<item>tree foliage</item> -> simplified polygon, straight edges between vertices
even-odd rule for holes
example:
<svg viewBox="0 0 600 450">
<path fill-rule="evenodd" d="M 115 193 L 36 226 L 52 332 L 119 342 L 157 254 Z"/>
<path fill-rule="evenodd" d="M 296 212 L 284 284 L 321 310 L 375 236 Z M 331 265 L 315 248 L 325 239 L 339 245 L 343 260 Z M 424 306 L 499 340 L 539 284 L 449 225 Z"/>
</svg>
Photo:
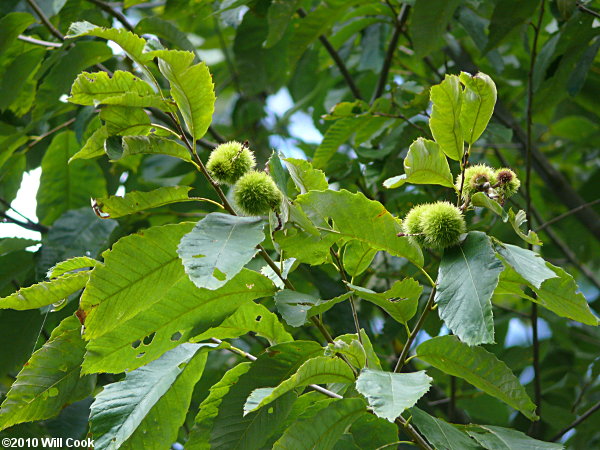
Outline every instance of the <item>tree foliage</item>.
<svg viewBox="0 0 600 450">
<path fill-rule="evenodd" d="M 272 0 L 198 1 L 7 0 L 0 5 L 0 214 L 4 220 L 39 233 L 40 239 L 0 238 L 0 437 L 93 437 L 96 448 L 228 448 L 261 449 L 404 448 L 407 442 L 424 449 L 497 448 L 585 449 L 600 445 L 598 331 L 600 253 L 598 91 L 600 83 L 596 53 L 600 47 L 597 4 L 571 1 L 413 0 Z M 214 179 L 205 164 L 215 147 L 232 140 L 248 160 L 233 177 Z M 424 213 L 415 227 L 402 227 L 403 220 L 413 206 L 444 201 L 468 230 L 457 239 L 441 239 L 452 225 L 441 215 Z M 25 172 L 41 167 L 36 221 L 10 210 Z M 476 163 L 492 168 L 467 180 Z M 256 158 L 258 174 L 243 177 Z M 220 158 L 239 158 L 235 152 L 221 152 Z M 245 211 L 269 212 L 250 217 Z"/>
</svg>

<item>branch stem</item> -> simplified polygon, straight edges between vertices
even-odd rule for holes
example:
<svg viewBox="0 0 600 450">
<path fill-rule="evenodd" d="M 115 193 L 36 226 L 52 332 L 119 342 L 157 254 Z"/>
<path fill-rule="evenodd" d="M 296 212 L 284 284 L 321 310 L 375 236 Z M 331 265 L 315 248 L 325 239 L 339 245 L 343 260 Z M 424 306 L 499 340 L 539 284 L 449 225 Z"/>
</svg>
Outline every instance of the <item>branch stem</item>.
<svg viewBox="0 0 600 450">
<path fill-rule="evenodd" d="M 572 423 L 566 427 L 560 430 L 550 441 L 556 441 L 560 439 L 565 433 L 574 428 L 580 424 L 600 409 L 600 401 L 593 406 L 585 412 L 577 419 Z"/>
<path fill-rule="evenodd" d="M 28 4 L 34 11 L 38 16 L 44 25 L 50 32 L 52 34 L 60 40 L 64 42 L 64 35 L 52 24 L 48 18 L 34 0 L 26 0 Z"/>
</svg>

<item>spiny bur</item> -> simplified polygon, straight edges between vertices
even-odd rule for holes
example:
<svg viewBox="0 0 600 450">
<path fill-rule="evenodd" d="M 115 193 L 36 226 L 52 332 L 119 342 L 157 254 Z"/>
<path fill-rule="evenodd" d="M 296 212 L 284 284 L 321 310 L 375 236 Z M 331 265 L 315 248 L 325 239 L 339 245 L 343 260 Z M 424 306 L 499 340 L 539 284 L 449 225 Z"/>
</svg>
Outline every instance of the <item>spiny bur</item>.
<svg viewBox="0 0 600 450">
<path fill-rule="evenodd" d="M 459 242 L 460 235 L 466 231 L 466 226 L 463 214 L 460 209 L 448 202 L 435 202 L 437 203 L 419 205 L 411 209 L 402 224 L 404 233 L 414 242 L 425 247 L 437 249 L 441 249 L 457 245 Z"/>
<path fill-rule="evenodd" d="M 278 209 L 282 198 L 282 194 L 271 177 L 264 172 L 250 171 L 241 177 L 236 183 L 234 187 L 234 198 L 237 205 L 244 214 L 252 216 L 268 214 L 269 211 Z"/>
<path fill-rule="evenodd" d="M 458 174 L 455 185 L 457 191 L 460 191 L 462 183 L 463 184 L 462 193 L 463 200 L 470 198 L 474 193 L 478 192 L 487 191 L 490 187 L 496 183 L 496 176 L 494 169 L 484 164 L 478 164 L 468 167 L 465 171 L 465 178 L 464 185 L 462 182 L 462 174 Z"/>
<path fill-rule="evenodd" d="M 510 169 L 506 168 L 502 168 L 497 170 L 495 174 L 496 180 L 497 178 L 496 189 L 497 191 L 503 199 L 507 199 L 513 195 L 517 192 L 520 186 L 520 181 L 515 173 Z"/>
<path fill-rule="evenodd" d="M 227 184 L 233 184 L 255 166 L 255 160 L 253 152 L 245 145 L 236 141 L 232 141 L 218 145 L 210 154 L 206 167 L 212 177 L 220 183 Z"/>
</svg>

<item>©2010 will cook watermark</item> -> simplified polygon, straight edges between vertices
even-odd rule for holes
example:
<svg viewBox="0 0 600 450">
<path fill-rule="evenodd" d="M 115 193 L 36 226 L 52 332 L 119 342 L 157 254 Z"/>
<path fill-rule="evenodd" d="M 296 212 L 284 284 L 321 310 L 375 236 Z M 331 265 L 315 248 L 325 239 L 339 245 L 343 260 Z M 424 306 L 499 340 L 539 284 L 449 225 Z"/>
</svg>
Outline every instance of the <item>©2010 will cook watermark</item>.
<svg viewBox="0 0 600 450">
<path fill-rule="evenodd" d="M 65 438 L 2 438 L 2 446 L 7 449 L 12 448 L 58 448 L 62 449 L 67 448 L 94 448 L 94 442 L 92 438 L 81 439 Z"/>
</svg>

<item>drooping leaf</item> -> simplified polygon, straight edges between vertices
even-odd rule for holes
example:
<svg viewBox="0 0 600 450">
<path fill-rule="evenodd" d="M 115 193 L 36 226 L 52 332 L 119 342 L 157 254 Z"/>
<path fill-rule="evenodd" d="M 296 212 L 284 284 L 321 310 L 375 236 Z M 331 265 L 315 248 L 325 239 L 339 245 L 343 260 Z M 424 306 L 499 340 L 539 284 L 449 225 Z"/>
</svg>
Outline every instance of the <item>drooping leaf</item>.
<svg viewBox="0 0 600 450">
<path fill-rule="evenodd" d="M 500 273 L 503 269 L 502 263 L 496 258 L 487 235 L 481 232 L 473 231 L 468 233 L 467 237 L 464 242 L 457 246 L 446 249 L 443 254 L 438 273 L 438 285 L 435 301 L 439 307 L 439 316 L 445 323 L 461 340 L 469 345 L 475 345 L 494 342 L 494 328 L 492 312 L 491 297 L 498 283 Z"/>
<path fill-rule="evenodd" d="M 156 408 L 162 410 L 162 418 L 166 417 L 170 420 L 161 420 L 159 434 L 151 432 L 152 436 L 170 446 L 169 437 L 174 438 L 185 415 L 182 410 L 184 396 L 190 399 L 193 385 L 201 375 L 205 360 L 199 366 L 193 364 L 196 374 L 190 379 L 186 379 L 188 386 L 178 386 L 178 381 L 184 379 L 185 368 L 179 367 L 189 362 L 200 349 L 200 344 L 183 344 L 147 365 L 127 374 L 124 380 L 106 385 L 101 393 L 97 395 L 91 407 L 90 421 L 95 447 L 101 449 L 120 448 L 152 412 Z M 132 438 L 139 443 L 147 440 L 141 432 Z M 173 398 L 169 391 L 174 390 L 180 391 L 181 398 Z M 151 423 L 146 423 L 145 429 L 151 429 Z M 151 445 L 157 445 L 156 440 Z"/>
<path fill-rule="evenodd" d="M 313 417 L 293 423 L 274 444 L 273 449 L 318 450 L 331 449 L 346 430 L 350 426 L 365 412 L 365 404 L 362 399 L 354 398 L 340 399 L 332 401 L 327 407 L 317 412 Z"/>
<path fill-rule="evenodd" d="M 118 196 L 112 196 L 105 198 L 96 198 L 95 203 L 97 208 L 97 212 L 102 215 L 102 218 L 116 218 L 158 207 L 173 203 L 192 201 L 195 199 L 188 197 L 188 193 L 193 188 L 185 186 L 166 186 L 147 192 L 133 191 L 126 194 L 122 197 Z"/>
<path fill-rule="evenodd" d="M 85 268 L 93 268 L 97 265 L 102 263 L 92 258 L 85 256 L 81 256 L 68 259 L 59 263 L 58 263 L 49 270 L 47 275 L 49 279 L 55 279 L 69 273 L 74 271 L 78 271 Z"/>
<path fill-rule="evenodd" d="M 433 86 L 430 91 L 430 97 L 433 104 L 429 124 L 433 137 L 448 157 L 454 160 L 458 161 L 463 157 L 464 151 L 463 131 L 461 127 L 461 108 L 463 99 L 461 86 L 458 77 L 454 75 L 446 75 L 445 79 L 440 84 Z"/>
<path fill-rule="evenodd" d="M 311 384 L 340 383 L 353 383 L 355 379 L 354 375 L 350 367 L 341 358 L 326 356 L 319 356 L 305 361 L 292 376 L 273 388 L 260 388 L 252 392 L 248 398 L 244 406 L 244 414 L 254 411 L 272 402 L 291 390 Z"/>
<path fill-rule="evenodd" d="M 215 327 L 210 328 L 198 336 L 196 336 L 190 341 L 197 342 L 212 338 L 224 339 L 235 338 L 250 332 L 268 339 L 271 345 L 292 341 L 292 337 L 286 330 L 275 314 L 271 312 L 263 305 L 252 302 L 241 305 L 230 317 L 229 315 L 222 323 Z"/>
<path fill-rule="evenodd" d="M 159 59 L 159 67 L 162 73 L 169 81 L 172 95 L 183 117 L 187 128 L 194 140 L 200 139 L 206 132 L 212 120 L 212 115 L 214 111 L 214 104 L 216 99 L 211 75 L 205 63 L 190 65 L 195 55 L 191 54 L 191 58 L 186 58 L 184 63 L 181 59 L 181 54 L 186 52 L 165 50 L 153 52 Z"/>
<path fill-rule="evenodd" d="M 111 251 L 104 254 L 104 265 L 95 268 L 80 302 L 80 308 L 87 312 L 84 338 L 87 340 L 97 338 L 110 331 L 118 325 L 146 309 L 159 300 L 177 282 L 186 276 L 176 250 L 177 246 L 182 236 L 192 228 L 192 223 L 154 227 L 120 239 L 113 247 Z M 135 255 L 135 264 L 132 264 L 131 255 Z"/>
<path fill-rule="evenodd" d="M 219 290 L 197 289 L 181 270 L 182 276 L 171 288 L 162 292 L 158 301 L 150 306 L 146 304 L 141 311 L 127 320 L 117 320 L 112 326 L 112 330 L 97 338 L 92 338 L 88 343 L 83 367 L 84 373 L 103 372 L 117 373 L 137 368 L 159 357 L 165 352 L 188 340 L 213 328 L 218 328 L 226 318 L 235 313 L 239 308 L 255 299 L 272 296 L 274 292 L 273 284 L 265 277 L 246 268 Z M 129 301 L 137 303 L 137 298 Z"/>
<path fill-rule="evenodd" d="M 543 258 L 538 254 L 530 250 L 515 246 L 510 244 L 498 243 L 494 248 L 512 268 L 536 288 L 540 288 L 543 282 L 548 279 L 557 277 L 558 275 L 548 268 Z"/>
<path fill-rule="evenodd" d="M 284 319 L 290 326 L 297 327 L 303 326 L 307 319 L 314 316 L 325 312 L 335 305 L 349 298 L 350 294 L 346 293 L 332 299 L 327 300 L 323 300 L 311 295 L 288 289 L 285 289 L 278 292 L 275 296 L 275 303 L 279 312 Z"/>
<path fill-rule="evenodd" d="M 72 274 L 67 274 L 53 280 L 45 282 L 41 282 L 28 287 L 22 288 L 16 292 L 6 297 L 0 299 L 0 309 L 6 309 L 23 310 L 34 309 L 60 302 L 72 294 L 85 287 L 88 281 L 90 276 L 89 272 L 80 272 Z"/>
<path fill-rule="evenodd" d="M 407 323 L 416 313 L 418 305 L 418 300 L 422 291 L 421 285 L 413 279 L 409 278 L 400 281 L 396 281 L 390 289 L 382 293 L 378 293 L 366 288 L 349 284 L 348 285 L 358 296 L 379 306 L 391 316 L 395 320 L 401 323 Z"/>
<path fill-rule="evenodd" d="M 74 160 L 79 159 L 90 159 L 102 156 L 105 152 L 104 148 L 106 140 L 109 136 L 107 126 L 103 125 L 95 131 L 87 140 L 82 148 L 67 161 L 70 163 Z"/>
<path fill-rule="evenodd" d="M 432 380 L 424 371 L 420 371 L 412 373 L 395 373 L 369 369 L 363 369 L 356 383 L 356 387 L 359 392 L 366 397 L 369 405 L 377 416 L 392 422 L 406 409 L 411 407 L 429 390 Z"/>
<path fill-rule="evenodd" d="M 526 214 L 524 210 L 520 210 L 515 214 L 510 208 L 508 212 L 509 221 L 517 235 L 522 239 L 529 244 L 534 245 L 543 245 L 542 241 L 539 238 L 535 232 L 529 230 L 527 234 L 523 233 L 521 229 L 521 225 L 527 221 Z"/>
<path fill-rule="evenodd" d="M 419 138 L 411 144 L 404 162 L 404 166 L 405 174 L 390 178 L 384 181 L 383 185 L 390 189 L 400 187 L 405 183 L 422 184 L 436 184 L 448 187 L 454 187 L 453 178 L 445 155 L 437 143 L 423 138 Z"/>
<path fill-rule="evenodd" d="M 429 442 L 437 449 L 442 450 L 467 449 L 478 449 L 479 447 L 475 441 L 470 438 L 467 434 L 443 420 L 432 416 L 416 407 L 409 409 L 412 416 L 412 421 Z"/>
<path fill-rule="evenodd" d="M 190 152 L 182 145 L 171 139 L 166 139 L 152 134 L 148 136 L 127 136 L 123 138 L 123 153 L 121 157 L 142 154 L 161 154 L 176 157 L 185 161 L 190 161 L 191 159 Z"/>
<path fill-rule="evenodd" d="M 419 247 L 412 244 L 407 238 L 395 236 L 401 231 L 401 224 L 378 202 L 368 199 L 361 193 L 353 194 L 345 190 L 337 191 L 326 190 L 328 191 L 312 191 L 306 194 L 299 196 L 296 200 L 315 225 L 325 229 L 320 231 L 326 235 L 333 234 L 338 240 L 349 241 L 354 239 L 364 242 L 374 249 L 386 251 L 392 255 L 406 258 L 419 266 L 423 263 L 422 253 Z M 333 229 L 329 224 L 328 219 L 332 220 L 334 224 Z"/>
<path fill-rule="evenodd" d="M 495 426 L 487 425 L 467 425 L 466 432 L 477 441 L 480 445 L 489 450 L 511 450 L 516 449 L 547 450 L 560 450 L 565 447 L 561 444 L 550 442 L 545 442 L 532 438 L 517 430 Z"/>
<path fill-rule="evenodd" d="M 414 6 L 414 10 L 411 18 L 410 33 L 414 43 L 415 51 L 422 57 L 426 56 L 441 46 L 443 42 L 442 38 L 447 28 L 447 26 L 455 10 L 460 3 L 460 0 L 416 0 Z"/>
<path fill-rule="evenodd" d="M 84 352 L 84 342 L 81 338 L 80 332 L 81 326 L 76 317 L 72 316 L 63 320 L 59 326 L 53 330 L 49 340 L 45 343 L 43 347 L 36 351 L 18 375 L 0 408 L 0 430 L 19 423 L 47 419 L 58 414 L 64 405 L 74 402 L 88 396 L 94 388 L 95 382 L 95 376 L 87 376 L 80 378 L 80 367 Z"/>
<path fill-rule="evenodd" d="M 490 210 L 502 218 L 503 222 L 508 222 L 508 215 L 501 205 L 497 202 L 488 197 L 484 192 L 476 192 L 471 198 L 471 202 L 473 206 L 477 206 L 484 207 Z"/>
<path fill-rule="evenodd" d="M 531 420 L 536 420 L 536 407 L 528 396 L 524 388 L 508 367 L 493 354 L 481 347 L 472 347 L 459 341 L 455 336 L 446 335 L 433 338 L 417 346 L 417 357 L 449 375 L 460 377 L 488 394 L 501 400 L 521 412 Z"/>
<path fill-rule="evenodd" d="M 473 76 L 465 72 L 461 72 L 459 78 L 465 87 L 462 96 L 462 103 L 460 115 L 461 128 L 463 133 L 464 140 L 469 144 L 473 144 L 483 133 L 486 128 L 493 113 L 497 97 L 496 86 L 489 76 L 480 72 Z"/>
<path fill-rule="evenodd" d="M 329 186 L 323 171 L 313 168 L 309 162 L 304 160 L 291 158 L 285 158 L 283 161 L 294 183 L 302 195 L 311 190 L 326 190 Z"/>
<path fill-rule="evenodd" d="M 89 205 L 90 197 L 97 195 L 106 195 L 106 182 L 100 169 L 95 162 L 87 162 L 79 161 L 69 164 L 69 159 L 78 152 L 79 148 L 75 135 L 72 131 L 64 131 L 54 137 L 42 160 L 42 173 L 37 198 L 37 215 L 44 224 L 50 225 L 65 212 L 69 210 Z"/>
<path fill-rule="evenodd" d="M 200 288 L 217 289 L 222 286 L 242 269 L 246 263 L 252 259 L 257 252 L 256 246 L 264 239 L 263 227 L 264 223 L 260 217 L 246 217 L 220 213 L 211 213 L 197 223 L 193 230 L 182 238 L 177 251 L 183 263 L 186 272 L 194 284 Z"/>
</svg>

